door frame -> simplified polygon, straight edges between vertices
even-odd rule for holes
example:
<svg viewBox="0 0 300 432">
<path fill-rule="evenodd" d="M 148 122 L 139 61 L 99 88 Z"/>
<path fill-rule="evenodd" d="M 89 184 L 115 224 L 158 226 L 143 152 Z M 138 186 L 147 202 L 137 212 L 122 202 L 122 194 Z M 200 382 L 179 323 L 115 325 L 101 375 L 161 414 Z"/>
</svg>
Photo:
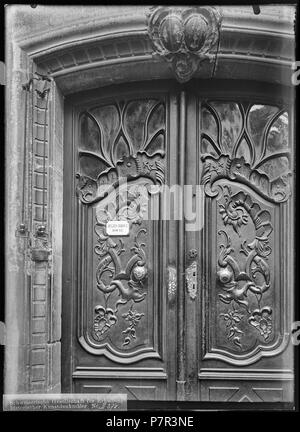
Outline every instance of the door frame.
<svg viewBox="0 0 300 432">
<path fill-rule="evenodd" d="M 260 83 L 246 83 L 242 81 L 213 81 L 193 80 L 187 84 L 179 84 L 174 81 L 158 81 L 154 83 L 144 82 L 118 85 L 72 95 L 65 102 L 65 135 L 64 196 L 70 197 L 74 196 L 75 190 L 72 171 L 74 164 L 73 142 L 75 133 L 72 112 L 74 106 L 88 104 L 101 100 L 109 99 L 122 93 L 136 96 L 145 92 L 149 95 L 168 93 L 178 96 L 177 116 L 182 120 L 177 124 L 179 128 L 173 138 L 177 145 L 177 155 L 186 155 L 186 142 L 194 139 L 186 136 L 187 130 L 182 126 L 186 121 L 186 103 L 180 103 L 180 99 L 189 98 L 195 93 L 204 99 L 209 98 L 216 100 L 245 99 L 259 103 L 272 104 L 293 103 L 293 93 L 290 89 L 280 86 L 266 85 L 262 88 Z M 191 395 L 195 393 L 197 385 L 195 378 L 189 379 L 187 375 L 188 365 L 198 359 L 198 343 L 191 349 L 190 344 L 192 338 L 188 334 L 189 357 L 186 356 L 186 347 L 187 341 L 185 333 L 188 319 L 190 326 L 194 319 L 199 319 L 199 311 L 195 310 L 195 303 L 190 303 L 185 292 L 185 275 L 188 250 L 192 248 L 196 238 L 185 234 L 184 221 L 169 226 L 169 236 L 173 241 L 173 247 L 169 247 L 168 254 L 168 266 L 173 265 L 178 270 L 178 274 L 183 276 L 177 280 L 177 303 L 172 318 L 175 324 L 177 312 L 177 367 L 173 374 L 172 384 L 169 385 L 168 393 L 177 394 L 177 400 L 185 400 L 185 385 L 187 381 Z M 65 392 L 72 392 L 71 361 L 72 345 L 64 342 L 68 340 L 70 334 L 73 330 L 72 318 L 66 305 L 73 301 L 72 283 L 76 285 L 73 272 L 74 264 L 72 256 L 69 252 L 74 238 L 72 231 L 72 214 L 74 210 L 74 199 L 73 203 L 73 209 L 70 213 L 69 200 L 64 199 L 64 214 L 63 245 L 69 245 L 67 253 L 64 246 L 62 308 L 62 385 Z M 188 177 L 184 158 L 175 156 L 170 148 L 170 154 L 168 166 L 170 184 L 188 184 L 195 172 L 196 166 L 192 158 L 187 155 L 188 163 L 192 163 Z M 186 314 L 187 303 L 189 303 L 189 315 Z M 184 250 L 185 254 L 178 254 L 177 250 Z M 180 246 L 176 248 L 176 237 Z M 199 256 L 204 252 L 199 250 Z M 173 141 L 170 136 L 169 142 Z M 293 124 L 293 120 L 289 123 Z"/>
</svg>

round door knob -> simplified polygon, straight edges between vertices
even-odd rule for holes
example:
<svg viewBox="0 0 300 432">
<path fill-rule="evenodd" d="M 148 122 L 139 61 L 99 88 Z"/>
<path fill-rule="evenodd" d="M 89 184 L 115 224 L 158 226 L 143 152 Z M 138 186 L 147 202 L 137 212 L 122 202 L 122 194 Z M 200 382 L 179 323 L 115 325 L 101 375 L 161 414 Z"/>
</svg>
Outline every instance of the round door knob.
<svg viewBox="0 0 300 432">
<path fill-rule="evenodd" d="M 197 250 L 195 249 L 191 249 L 189 252 L 189 258 L 196 258 L 197 256 Z"/>
<path fill-rule="evenodd" d="M 141 262 L 139 260 L 136 265 L 132 270 L 132 273 L 135 280 L 140 281 L 141 281 L 146 278 L 147 274 L 147 269 L 144 264 L 144 263 Z"/>
</svg>

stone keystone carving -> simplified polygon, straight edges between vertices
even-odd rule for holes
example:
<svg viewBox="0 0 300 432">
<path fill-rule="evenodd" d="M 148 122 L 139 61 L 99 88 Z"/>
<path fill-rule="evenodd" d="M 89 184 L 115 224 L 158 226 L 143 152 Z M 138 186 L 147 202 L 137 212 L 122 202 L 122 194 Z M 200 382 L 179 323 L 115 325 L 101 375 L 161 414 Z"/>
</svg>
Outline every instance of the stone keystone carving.
<svg viewBox="0 0 300 432">
<path fill-rule="evenodd" d="M 148 18 L 148 32 L 154 48 L 157 54 L 161 56 L 167 61 L 174 72 L 179 82 L 187 82 L 197 70 L 200 62 L 206 59 L 211 59 L 215 56 L 211 53 L 217 45 L 219 38 L 219 30 L 221 22 L 221 17 L 217 9 L 210 7 L 170 7 L 160 6 L 151 9 Z"/>
</svg>

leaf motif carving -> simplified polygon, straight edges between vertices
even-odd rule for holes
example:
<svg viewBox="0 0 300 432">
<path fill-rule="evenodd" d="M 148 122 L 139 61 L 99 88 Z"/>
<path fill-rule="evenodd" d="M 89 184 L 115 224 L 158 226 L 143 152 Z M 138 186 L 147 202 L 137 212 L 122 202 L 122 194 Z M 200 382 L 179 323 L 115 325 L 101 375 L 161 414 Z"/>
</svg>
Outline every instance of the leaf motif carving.
<svg viewBox="0 0 300 432">
<path fill-rule="evenodd" d="M 205 187 L 206 194 L 212 197 L 217 195 L 220 191 L 216 186 L 218 180 L 225 179 L 247 185 L 263 197 L 274 203 L 285 202 L 291 194 L 291 188 L 290 181 L 291 173 L 288 131 L 288 115 L 286 111 L 280 111 L 275 107 L 245 104 L 239 103 L 239 110 L 241 118 L 231 119 L 232 123 L 229 122 L 234 109 L 229 110 L 225 116 L 223 106 L 228 107 L 229 103 L 210 102 L 203 105 L 202 114 L 207 117 L 208 113 L 214 118 L 217 126 L 218 135 L 215 134 L 213 138 L 204 131 L 201 138 L 202 146 L 207 146 L 207 140 L 210 144 L 210 154 L 202 154 L 203 165 L 201 182 Z M 258 138 L 257 134 L 252 135 L 255 128 L 255 121 L 262 130 L 262 137 Z M 234 145 L 233 131 L 240 130 L 239 139 Z M 257 116 L 256 112 L 264 112 L 266 117 L 263 121 Z M 220 154 L 219 150 L 222 142 L 227 142 L 225 146 Z M 272 140 L 273 152 L 265 152 L 271 145 Z"/>
<path fill-rule="evenodd" d="M 219 315 L 226 321 L 226 328 L 228 328 L 227 339 L 231 341 L 241 349 L 243 348 L 241 338 L 244 333 L 239 326 L 245 315 L 248 316 L 248 324 L 257 329 L 264 339 L 268 340 L 272 331 L 272 309 L 268 306 L 260 307 L 266 291 L 270 289 L 270 270 L 267 258 L 271 251 L 269 243 L 269 238 L 273 230 L 270 214 L 267 210 L 263 210 L 249 195 L 242 191 L 233 194 L 230 187 L 224 186 L 223 191 L 224 203 L 219 205 L 219 209 L 224 225 L 230 225 L 236 233 L 238 226 L 247 225 L 251 220 L 255 230 L 256 235 L 254 240 L 242 242 L 240 252 L 246 256 L 246 260 L 242 268 L 233 255 L 235 251 L 228 233 L 223 230 L 219 230 L 219 234 L 224 234 L 225 242 L 220 244 L 220 252 L 218 261 L 219 269 L 217 273 L 219 285 L 222 291 L 218 296 L 222 303 L 232 305 L 232 309 Z M 256 280 L 257 272 L 261 275 L 262 281 L 259 285 Z M 236 310 L 233 305 L 237 305 L 243 308 L 244 314 Z M 257 307 L 253 309 L 253 298 L 256 298 Z M 253 297 L 250 303 L 250 293 Z M 241 214 L 236 210 L 241 209 Z M 239 219 L 240 224 L 236 223 Z"/>
</svg>

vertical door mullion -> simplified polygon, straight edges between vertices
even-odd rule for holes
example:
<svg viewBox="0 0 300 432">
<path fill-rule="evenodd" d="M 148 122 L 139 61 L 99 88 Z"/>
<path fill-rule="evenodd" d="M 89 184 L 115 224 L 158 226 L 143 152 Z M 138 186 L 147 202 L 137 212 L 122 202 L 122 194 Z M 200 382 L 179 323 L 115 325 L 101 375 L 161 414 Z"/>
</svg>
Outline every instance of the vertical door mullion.
<svg viewBox="0 0 300 432">
<path fill-rule="evenodd" d="M 166 341 L 167 353 L 168 397 L 169 400 L 176 400 L 176 381 L 177 377 L 176 366 L 177 340 L 177 296 L 179 280 L 178 279 L 178 269 L 177 265 L 178 251 L 177 225 L 176 221 L 172 218 L 173 210 L 171 201 L 171 206 L 170 211 L 171 219 L 164 222 L 167 229 L 166 250 L 168 266 L 167 271 L 167 279 L 168 283 L 166 295 L 167 308 L 166 309 L 166 321 L 165 325 L 166 331 L 164 337 Z M 178 142 L 179 136 L 178 101 L 178 94 L 172 91 L 169 96 L 166 123 L 166 127 L 167 135 L 166 139 L 167 143 L 167 155 L 168 159 L 166 181 L 166 186 L 171 188 L 178 183 Z M 174 287 L 174 279 L 177 280 Z M 163 203 L 164 206 L 170 203 Z"/>
<path fill-rule="evenodd" d="M 186 352 L 185 329 L 185 225 L 183 208 L 184 200 L 185 171 L 186 143 L 186 123 L 187 119 L 186 112 L 186 92 L 181 90 L 179 98 L 179 130 L 178 153 L 178 163 L 179 185 L 181 193 L 179 198 L 181 206 L 180 218 L 178 221 L 178 280 L 177 311 L 178 311 L 177 326 L 177 400 L 185 400 L 186 367 Z"/>
<path fill-rule="evenodd" d="M 201 253 L 200 249 L 198 219 L 199 210 L 198 206 L 199 202 L 199 196 L 197 187 L 199 162 L 197 127 L 199 118 L 198 114 L 197 97 L 191 93 L 188 94 L 187 117 L 186 152 L 185 168 L 186 172 L 185 211 L 185 241 L 186 245 L 185 254 L 185 301 L 184 305 L 186 313 L 186 318 L 185 322 L 186 330 L 186 342 L 188 349 L 188 354 L 186 360 L 186 400 L 199 400 L 198 393 L 197 362 L 198 364 L 198 338 L 201 337 L 197 317 L 197 310 L 199 303 L 200 294 L 199 289 L 199 262 Z"/>
</svg>

